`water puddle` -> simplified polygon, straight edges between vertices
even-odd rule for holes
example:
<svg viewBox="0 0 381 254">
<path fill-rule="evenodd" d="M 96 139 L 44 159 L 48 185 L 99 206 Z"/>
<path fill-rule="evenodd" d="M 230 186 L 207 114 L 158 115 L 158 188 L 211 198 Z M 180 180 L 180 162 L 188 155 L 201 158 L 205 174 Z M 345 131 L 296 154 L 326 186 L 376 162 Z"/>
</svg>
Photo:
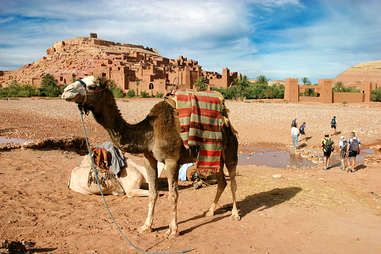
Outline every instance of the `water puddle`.
<svg viewBox="0 0 381 254">
<path fill-rule="evenodd" d="M 361 149 L 361 153 L 356 158 L 356 165 L 359 165 L 364 164 L 365 158 L 366 157 L 370 155 L 376 154 L 375 153 L 375 151 L 371 149 Z M 339 154 L 335 154 L 331 156 L 330 161 L 331 161 L 330 164 L 334 166 L 340 166 L 341 164 L 341 159 Z"/>
<path fill-rule="evenodd" d="M 11 138 L 4 136 L 0 136 L 0 145 L 5 144 L 15 144 L 24 145 L 25 143 L 29 143 L 30 141 L 28 140 L 16 138 Z"/>
<path fill-rule="evenodd" d="M 278 151 L 274 149 L 270 148 L 252 147 L 247 147 L 242 150 L 239 155 L 239 165 L 249 165 L 266 166 L 276 168 L 288 168 L 286 167 L 295 168 L 304 168 L 313 167 L 318 165 L 304 158 L 299 155 L 294 154 L 287 151 Z"/>
<path fill-rule="evenodd" d="M 319 165 L 319 159 L 322 162 L 322 154 L 319 154 L 319 158 L 315 158 L 314 157 L 314 162 L 302 157 L 307 157 L 287 151 L 279 151 L 272 148 L 268 148 L 256 147 L 251 146 L 249 147 L 245 147 L 240 151 L 238 165 L 249 165 L 266 166 L 274 168 L 310 168 Z M 360 155 L 356 157 L 357 165 L 364 164 L 365 158 L 366 156 L 371 155 L 375 153 L 375 151 L 371 149 L 362 149 Z M 334 167 L 341 165 L 340 154 L 333 154 L 330 159 L 330 165 Z"/>
</svg>

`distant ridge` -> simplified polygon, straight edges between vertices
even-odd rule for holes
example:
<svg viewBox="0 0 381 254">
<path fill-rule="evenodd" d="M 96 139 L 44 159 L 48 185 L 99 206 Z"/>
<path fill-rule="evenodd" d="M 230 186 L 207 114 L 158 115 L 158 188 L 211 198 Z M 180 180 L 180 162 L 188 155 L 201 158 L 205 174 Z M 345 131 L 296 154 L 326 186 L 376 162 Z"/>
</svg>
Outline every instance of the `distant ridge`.
<svg viewBox="0 0 381 254">
<path fill-rule="evenodd" d="M 335 78 L 333 84 L 335 84 L 338 82 L 342 82 L 346 86 L 352 87 L 359 88 L 361 82 L 371 82 L 374 84 L 381 84 L 381 59 L 376 61 L 367 62 L 358 64 L 346 70 Z"/>
</svg>

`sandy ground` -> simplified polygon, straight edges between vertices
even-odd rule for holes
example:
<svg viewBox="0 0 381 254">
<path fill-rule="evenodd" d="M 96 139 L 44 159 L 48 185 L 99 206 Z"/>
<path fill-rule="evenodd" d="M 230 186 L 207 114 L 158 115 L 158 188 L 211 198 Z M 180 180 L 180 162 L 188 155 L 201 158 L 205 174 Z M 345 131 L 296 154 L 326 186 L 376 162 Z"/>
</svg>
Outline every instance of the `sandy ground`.
<svg viewBox="0 0 381 254">
<path fill-rule="evenodd" d="M 162 184 L 155 214 L 153 233 L 138 234 L 136 229 L 143 224 L 147 209 L 147 198 L 105 197 L 113 213 L 125 234 L 138 246 L 149 251 L 161 251 L 193 249 L 192 253 L 381 253 L 381 176 L 380 163 L 373 163 L 352 174 L 343 172 L 337 167 L 325 172 L 320 167 L 300 169 L 283 168 L 279 169 L 251 165 L 238 167 L 238 199 L 242 218 L 239 222 L 230 220 L 231 198 L 229 187 L 223 194 L 217 216 L 204 218 L 203 213 L 207 210 L 215 194 L 216 186 L 210 186 L 197 190 L 185 187 L 180 190 L 178 211 L 180 236 L 175 240 L 167 240 L 163 238 L 169 219 L 169 213 L 166 186 Z M 86 196 L 67 190 L 67 184 L 71 170 L 81 162 L 81 156 L 75 153 L 56 150 L 48 151 L 18 150 L 0 153 L 0 240 L 29 240 L 36 243 L 34 253 L 136 253 L 116 231 L 99 196 Z M 238 131 L 241 146 L 249 145 L 268 146 L 286 150 L 290 142 L 290 123 L 293 118 L 307 122 L 307 135 L 312 137 L 306 144 L 308 148 L 317 148 L 323 134 L 330 131 L 329 124 L 332 116 L 337 115 L 338 131 L 347 136 L 354 129 L 364 145 L 379 143 L 381 131 L 381 104 L 353 104 L 345 105 L 261 103 L 227 102 L 231 120 Z M 23 99 L 19 100 L 0 101 L 0 135 L 9 137 L 33 140 L 48 137 L 63 137 L 82 134 L 78 111 L 74 104 L 58 100 Z M 130 123 L 142 120 L 157 99 L 135 99 L 130 101 L 121 100 L 117 103 L 123 115 Z M 98 144 L 108 139 L 105 131 L 89 115 L 85 120 L 91 143 Z M 337 144 L 339 134 L 333 137 Z"/>
</svg>

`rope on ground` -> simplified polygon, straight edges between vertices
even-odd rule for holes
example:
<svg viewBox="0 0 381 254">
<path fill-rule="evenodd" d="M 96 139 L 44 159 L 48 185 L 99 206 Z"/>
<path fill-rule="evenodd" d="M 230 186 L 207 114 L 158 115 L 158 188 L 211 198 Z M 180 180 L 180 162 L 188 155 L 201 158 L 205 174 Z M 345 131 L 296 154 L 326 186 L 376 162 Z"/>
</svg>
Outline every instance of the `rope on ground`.
<svg viewBox="0 0 381 254">
<path fill-rule="evenodd" d="M 113 223 L 120 234 L 128 243 L 131 246 L 137 251 L 146 254 L 168 254 L 183 253 L 187 253 L 193 250 L 189 249 L 181 251 L 177 251 L 157 252 L 148 252 L 134 245 L 127 237 L 122 231 L 119 225 L 116 221 L 104 197 L 99 181 L 98 174 L 98 170 L 94 165 L 93 157 L 91 155 L 89 143 L 87 134 L 83 118 L 83 112 L 80 108 L 80 111 L 81 121 L 83 129 L 89 156 L 90 156 L 92 165 L 91 166 L 95 173 L 95 175 L 96 181 L 102 197 L 103 202 L 108 213 Z"/>
</svg>

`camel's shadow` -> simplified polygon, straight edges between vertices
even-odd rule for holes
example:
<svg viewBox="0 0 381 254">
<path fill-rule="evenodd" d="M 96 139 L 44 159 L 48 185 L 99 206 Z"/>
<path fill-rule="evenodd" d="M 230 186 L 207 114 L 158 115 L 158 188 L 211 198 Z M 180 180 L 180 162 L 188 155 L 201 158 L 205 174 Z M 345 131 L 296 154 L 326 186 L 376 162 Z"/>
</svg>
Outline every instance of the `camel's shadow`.
<svg viewBox="0 0 381 254">
<path fill-rule="evenodd" d="M 288 187 L 286 188 L 276 188 L 270 191 L 263 192 L 250 195 L 241 201 L 238 201 L 238 205 L 240 212 L 241 218 L 245 217 L 246 215 L 255 210 L 262 211 L 287 201 L 294 197 L 296 194 L 302 190 L 300 187 Z M 180 234 L 182 235 L 190 232 L 199 227 L 206 225 L 210 223 L 216 222 L 231 215 L 229 214 L 217 217 L 210 217 L 210 219 L 199 224 L 184 230 Z M 215 215 L 226 213 L 232 209 L 232 204 L 228 204 L 220 208 L 215 211 Z M 179 222 L 178 224 L 180 224 L 199 219 L 204 217 L 205 213 L 193 217 Z M 168 227 L 162 227 L 155 230 L 163 230 Z"/>
<path fill-rule="evenodd" d="M 287 201 L 294 197 L 296 194 L 302 190 L 300 187 L 288 187 L 286 188 L 276 188 L 270 191 L 264 192 L 259 193 L 247 196 L 244 200 L 238 202 L 238 206 L 241 214 L 241 218 L 242 218 L 251 212 L 255 210 L 262 211 L 282 203 Z M 232 205 L 227 206 L 231 209 Z"/>
</svg>

